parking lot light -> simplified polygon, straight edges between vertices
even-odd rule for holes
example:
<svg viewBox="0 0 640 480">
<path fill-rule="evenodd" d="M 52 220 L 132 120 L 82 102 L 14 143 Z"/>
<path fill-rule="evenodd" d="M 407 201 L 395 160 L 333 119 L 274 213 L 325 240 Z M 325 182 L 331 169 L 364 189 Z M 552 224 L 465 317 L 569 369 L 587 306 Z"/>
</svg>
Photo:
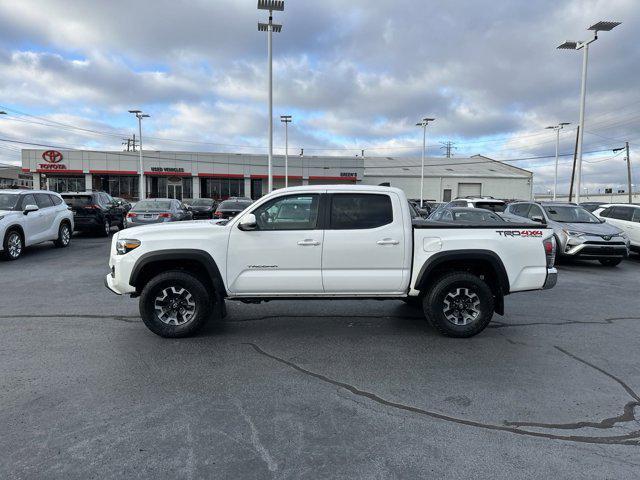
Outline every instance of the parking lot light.
<svg viewBox="0 0 640 480">
<path fill-rule="evenodd" d="M 150 115 L 144 114 L 141 110 L 137 110 L 129 110 L 129 113 L 135 114 L 138 120 L 139 132 L 139 164 L 138 168 L 139 172 L 139 200 L 145 199 L 144 189 L 145 191 L 144 184 L 143 155 L 142 150 L 143 150 L 142 135 L 142 119 L 150 117 Z"/>
<path fill-rule="evenodd" d="M 591 40 L 583 41 L 566 41 L 557 47 L 557 49 L 570 50 L 583 50 L 582 76 L 581 83 L 580 113 L 577 148 L 576 175 L 576 202 L 580 204 L 581 186 L 582 162 L 584 123 L 586 90 L 587 65 L 589 45 L 598 39 L 598 31 L 609 31 L 621 24 L 621 22 L 609 21 L 601 21 L 592 25 L 587 29 L 594 32 L 594 36 Z"/>
<path fill-rule="evenodd" d="M 426 128 L 429 123 L 435 120 L 434 118 L 428 118 L 424 117 L 420 122 L 416 123 L 416 126 L 421 126 L 423 129 L 423 141 L 422 145 L 421 166 L 421 171 L 420 194 L 420 208 L 423 208 L 424 196 L 424 167 L 426 144 Z"/>
<path fill-rule="evenodd" d="M 556 140 L 555 161 L 554 187 L 553 192 L 553 200 L 556 200 L 557 191 L 558 169 L 559 147 L 559 140 L 560 130 L 564 128 L 564 126 L 571 124 L 567 122 L 562 122 L 556 125 L 546 127 L 546 129 L 552 129 L 556 131 L 557 136 Z"/>
</svg>

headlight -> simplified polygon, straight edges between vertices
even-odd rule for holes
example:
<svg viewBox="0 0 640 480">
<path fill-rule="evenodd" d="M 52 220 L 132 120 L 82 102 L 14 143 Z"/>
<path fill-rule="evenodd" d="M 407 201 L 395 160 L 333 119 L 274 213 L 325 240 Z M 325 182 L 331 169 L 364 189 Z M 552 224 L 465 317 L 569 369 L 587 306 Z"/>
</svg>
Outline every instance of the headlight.
<svg viewBox="0 0 640 480">
<path fill-rule="evenodd" d="M 123 255 L 131 251 L 140 246 L 141 242 L 139 240 L 131 239 L 118 239 L 116 243 L 116 250 L 119 255 Z"/>
<path fill-rule="evenodd" d="M 563 230 L 565 234 L 569 236 L 569 237 L 573 237 L 575 238 L 584 236 L 585 234 L 582 232 L 567 230 Z"/>
</svg>

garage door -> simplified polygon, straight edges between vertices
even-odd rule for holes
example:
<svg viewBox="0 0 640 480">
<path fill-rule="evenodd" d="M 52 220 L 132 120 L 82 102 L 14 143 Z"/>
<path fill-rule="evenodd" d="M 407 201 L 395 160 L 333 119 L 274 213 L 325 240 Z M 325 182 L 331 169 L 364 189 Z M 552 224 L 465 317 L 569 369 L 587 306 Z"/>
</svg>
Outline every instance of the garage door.
<svg viewBox="0 0 640 480">
<path fill-rule="evenodd" d="M 458 183 L 458 197 L 477 197 L 481 196 L 482 183 Z"/>
</svg>

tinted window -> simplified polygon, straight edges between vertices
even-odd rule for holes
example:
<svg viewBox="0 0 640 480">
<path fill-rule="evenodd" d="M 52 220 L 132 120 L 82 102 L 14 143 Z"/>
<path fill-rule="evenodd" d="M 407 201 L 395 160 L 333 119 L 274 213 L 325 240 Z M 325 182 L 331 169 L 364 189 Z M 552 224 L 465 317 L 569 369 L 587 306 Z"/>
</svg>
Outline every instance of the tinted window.
<svg viewBox="0 0 640 480">
<path fill-rule="evenodd" d="M 54 195 L 50 195 L 52 201 L 55 206 L 59 205 L 63 203 L 59 196 Z"/>
<path fill-rule="evenodd" d="M 36 203 L 39 208 L 45 208 L 53 206 L 53 203 L 49 195 L 42 193 L 36 193 L 35 195 Z"/>
<path fill-rule="evenodd" d="M 28 194 L 23 197 L 21 205 L 21 211 L 25 209 L 27 205 L 37 205 L 36 202 L 35 198 L 32 194 Z"/>
<path fill-rule="evenodd" d="M 93 204 L 93 201 L 91 195 L 64 195 L 63 198 L 66 204 L 71 207 L 81 207 Z"/>
<path fill-rule="evenodd" d="M 248 201 L 226 200 L 221 203 L 218 208 L 220 210 L 243 210 L 253 203 L 250 201 Z"/>
<path fill-rule="evenodd" d="M 527 215 L 528 219 L 533 219 L 534 217 L 538 217 L 543 219 L 544 221 L 544 216 L 541 208 L 537 205 L 531 205 L 530 209 Z"/>
<path fill-rule="evenodd" d="M 171 208 L 171 201 L 169 200 L 153 201 L 155 200 L 144 200 L 137 203 L 132 210 L 136 212 L 143 211 L 169 211 Z"/>
<path fill-rule="evenodd" d="M 330 217 L 330 229 L 362 229 L 373 228 L 388 224 L 393 221 L 393 216 L 391 200 L 388 195 L 362 194 L 334 194 L 332 197 Z"/>
<path fill-rule="evenodd" d="M 252 212 L 256 218 L 259 230 L 308 230 L 316 228 L 318 216 L 319 195 L 310 195 L 295 195 L 277 198 L 259 207 Z"/>
<path fill-rule="evenodd" d="M 632 220 L 632 221 L 640 223 L 640 208 L 635 208 L 634 210 L 634 214 Z"/>
<path fill-rule="evenodd" d="M 601 218 L 602 217 L 610 217 L 611 214 L 613 210 L 613 207 L 609 207 L 605 209 L 600 213 Z"/>
<path fill-rule="evenodd" d="M 454 207 L 466 207 L 468 206 L 468 202 L 465 200 L 460 200 L 456 201 L 450 202 L 449 206 Z"/>
<path fill-rule="evenodd" d="M 530 208 L 531 205 L 526 203 L 522 203 L 520 204 L 516 204 L 510 207 L 510 212 L 514 214 L 519 216 L 526 217 Z"/>
<path fill-rule="evenodd" d="M 499 222 L 505 221 L 495 213 L 481 209 L 469 209 L 471 210 L 457 211 L 452 212 L 454 217 L 455 221 L 474 223 Z"/>
<path fill-rule="evenodd" d="M 634 207 L 617 206 L 612 208 L 613 209 L 609 217 L 615 219 L 630 221 L 632 220 L 634 212 Z"/>
<path fill-rule="evenodd" d="M 506 208 L 506 204 L 502 203 L 492 202 L 476 202 L 475 206 L 478 208 L 488 210 L 494 212 L 504 212 L 505 208 Z"/>
</svg>

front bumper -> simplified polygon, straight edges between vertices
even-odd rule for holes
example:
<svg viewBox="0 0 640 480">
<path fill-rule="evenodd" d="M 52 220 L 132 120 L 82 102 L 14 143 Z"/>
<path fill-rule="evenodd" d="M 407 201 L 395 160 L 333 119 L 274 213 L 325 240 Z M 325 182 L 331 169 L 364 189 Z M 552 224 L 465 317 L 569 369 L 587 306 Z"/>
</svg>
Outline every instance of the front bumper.
<svg viewBox="0 0 640 480">
<path fill-rule="evenodd" d="M 543 286 L 543 289 L 550 289 L 554 287 L 557 283 L 557 278 L 558 276 L 557 269 L 553 268 L 548 268 L 547 271 L 547 276 L 545 282 Z"/>
<path fill-rule="evenodd" d="M 591 258 L 595 259 L 604 258 L 626 258 L 629 252 L 628 243 L 621 241 L 614 241 L 592 240 L 588 239 L 579 243 L 570 239 L 567 243 L 562 254 L 563 256 L 585 258 Z"/>
</svg>

